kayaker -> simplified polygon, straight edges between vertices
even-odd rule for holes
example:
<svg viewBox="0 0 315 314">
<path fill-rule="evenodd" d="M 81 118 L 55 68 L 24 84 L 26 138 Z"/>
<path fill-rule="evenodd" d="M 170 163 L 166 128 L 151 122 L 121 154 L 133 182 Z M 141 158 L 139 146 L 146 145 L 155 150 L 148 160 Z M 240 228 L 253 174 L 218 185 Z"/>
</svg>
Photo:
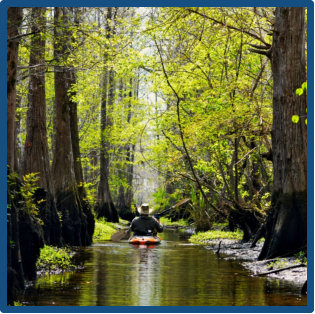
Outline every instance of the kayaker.
<svg viewBox="0 0 315 314">
<path fill-rule="evenodd" d="M 140 216 L 133 219 L 130 227 L 131 231 L 133 231 L 134 235 L 145 236 L 150 235 L 154 235 L 158 232 L 163 232 L 163 227 L 156 218 L 149 216 L 150 213 L 149 204 L 144 203 L 138 209 Z"/>
</svg>

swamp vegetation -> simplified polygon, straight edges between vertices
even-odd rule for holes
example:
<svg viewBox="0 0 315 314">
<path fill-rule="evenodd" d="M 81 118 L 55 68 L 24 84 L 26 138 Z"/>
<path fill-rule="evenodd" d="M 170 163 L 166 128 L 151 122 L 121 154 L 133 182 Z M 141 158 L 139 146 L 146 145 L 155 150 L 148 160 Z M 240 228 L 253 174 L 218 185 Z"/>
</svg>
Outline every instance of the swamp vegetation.
<svg viewBox="0 0 315 314">
<path fill-rule="evenodd" d="M 273 8 L 269 7 L 201 7 L 156 7 L 152 8 L 118 7 L 35 7 L 29 8 L 7 7 L 7 226 L 8 304 L 12 304 L 28 280 L 36 280 L 37 270 L 54 267 L 48 259 L 56 260 L 62 270 L 73 266 L 67 250 L 72 247 L 81 248 L 98 265 L 109 266 L 95 261 L 100 255 L 89 250 L 90 244 L 105 241 L 119 228 L 125 228 L 136 215 L 139 204 L 147 201 L 157 214 L 171 208 L 166 217 L 161 217 L 162 222 L 178 229 L 189 227 L 196 232 L 190 241 L 199 241 L 230 237 L 254 246 L 263 240 L 257 259 L 264 260 L 299 254 L 305 259 L 307 247 L 307 147 L 306 8 L 298 7 Z M 180 267 L 191 267 L 195 250 L 186 249 L 190 261 Z M 207 264 L 207 255 L 199 252 L 198 262 Z M 107 243 L 105 251 L 114 253 L 107 261 L 112 264 L 115 252 Z M 185 199 L 191 200 L 175 209 L 173 205 Z M 129 254 L 135 257 L 130 251 L 121 251 L 123 260 Z"/>
</svg>

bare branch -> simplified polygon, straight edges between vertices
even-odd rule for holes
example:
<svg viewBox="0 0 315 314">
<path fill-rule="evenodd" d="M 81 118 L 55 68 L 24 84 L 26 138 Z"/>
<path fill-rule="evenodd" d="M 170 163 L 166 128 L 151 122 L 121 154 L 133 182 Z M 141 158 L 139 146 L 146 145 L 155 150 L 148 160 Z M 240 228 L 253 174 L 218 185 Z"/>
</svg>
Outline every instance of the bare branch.
<svg viewBox="0 0 315 314">
<path fill-rule="evenodd" d="M 180 106 L 179 106 L 181 99 L 169 80 L 169 78 L 165 68 L 160 48 L 157 43 L 155 37 L 154 39 L 159 55 L 163 71 L 165 77 L 168 85 L 171 89 L 175 95 L 177 99 L 176 105 L 177 111 L 177 117 L 179 129 L 180 136 L 184 150 L 186 154 L 190 168 L 194 178 L 205 201 L 209 206 L 216 210 L 217 210 L 217 208 L 209 202 L 200 182 L 195 172 L 190 155 L 186 146 L 186 145 L 183 133 L 180 115 Z"/>
<path fill-rule="evenodd" d="M 252 52 L 263 55 L 267 56 L 270 60 L 271 58 L 271 49 L 267 50 L 250 49 L 249 49 L 250 52 Z"/>
<path fill-rule="evenodd" d="M 32 35 L 40 33 L 40 31 L 36 31 L 29 33 L 25 34 L 21 34 L 16 36 L 7 38 L 7 41 L 13 41 L 19 39 L 23 37 Z"/>
<path fill-rule="evenodd" d="M 250 36 L 255 39 L 259 40 L 261 42 L 265 45 L 268 45 L 268 43 L 262 38 L 256 34 L 249 31 L 243 28 L 239 28 L 228 24 L 224 22 L 218 20 L 209 16 L 199 12 L 198 10 L 194 10 L 190 8 L 185 9 L 191 13 L 193 13 L 202 16 L 202 17 L 210 20 L 218 24 L 226 27 L 229 29 L 235 30 L 246 34 Z"/>
</svg>

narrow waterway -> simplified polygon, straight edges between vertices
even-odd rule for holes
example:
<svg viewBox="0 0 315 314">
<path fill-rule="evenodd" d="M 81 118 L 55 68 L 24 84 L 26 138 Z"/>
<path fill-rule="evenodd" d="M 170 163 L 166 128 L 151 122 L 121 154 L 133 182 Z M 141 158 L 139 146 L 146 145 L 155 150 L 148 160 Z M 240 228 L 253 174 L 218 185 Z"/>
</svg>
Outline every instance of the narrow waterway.
<svg viewBox="0 0 315 314">
<path fill-rule="evenodd" d="M 168 231 L 162 234 L 162 243 L 157 246 L 148 247 L 134 246 L 124 241 L 119 243 L 107 242 L 94 244 L 90 247 L 79 249 L 75 257 L 77 263 L 83 265 L 82 270 L 72 273 L 47 276 L 39 278 L 35 285 L 28 287 L 21 299 L 25 305 L 57 306 L 122 306 L 126 305 L 135 306 L 253 306 L 276 305 L 306 305 L 306 296 L 300 296 L 297 287 L 277 280 L 253 277 L 237 262 L 218 257 L 212 252 L 201 247 L 189 244 L 180 233 Z"/>
</svg>

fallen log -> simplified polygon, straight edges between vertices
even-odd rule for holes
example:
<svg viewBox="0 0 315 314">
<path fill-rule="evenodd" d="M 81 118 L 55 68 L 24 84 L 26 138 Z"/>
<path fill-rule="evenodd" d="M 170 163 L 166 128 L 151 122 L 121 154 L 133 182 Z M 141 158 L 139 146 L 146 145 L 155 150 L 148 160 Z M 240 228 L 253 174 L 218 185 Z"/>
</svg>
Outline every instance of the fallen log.
<svg viewBox="0 0 315 314">
<path fill-rule="evenodd" d="M 254 274 L 254 276 L 261 276 L 268 275 L 274 273 L 280 272 L 285 270 L 297 268 L 302 267 L 306 267 L 306 265 L 304 264 L 298 264 L 300 265 L 295 265 L 283 268 L 282 268 L 275 270 L 270 271 L 258 274 Z"/>
</svg>

